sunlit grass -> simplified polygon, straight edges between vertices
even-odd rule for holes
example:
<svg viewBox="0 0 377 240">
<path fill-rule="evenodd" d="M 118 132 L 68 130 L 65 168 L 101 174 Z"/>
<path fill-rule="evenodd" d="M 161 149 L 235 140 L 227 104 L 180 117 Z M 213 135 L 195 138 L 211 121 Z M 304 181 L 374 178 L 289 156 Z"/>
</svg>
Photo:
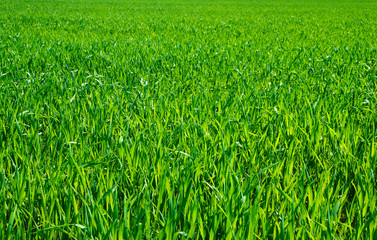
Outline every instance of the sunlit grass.
<svg viewBox="0 0 377 240">
<path fill-rule="evenodd" d="M 0 3 L 0 239 L 345 239 L 377 239 L 376 207 L 377 89 L 377 3 L 373 1 L 354 2 L 328 1 L 307 2 L 289 1 L 156 1 L 6 1 Z"/>
</svg>

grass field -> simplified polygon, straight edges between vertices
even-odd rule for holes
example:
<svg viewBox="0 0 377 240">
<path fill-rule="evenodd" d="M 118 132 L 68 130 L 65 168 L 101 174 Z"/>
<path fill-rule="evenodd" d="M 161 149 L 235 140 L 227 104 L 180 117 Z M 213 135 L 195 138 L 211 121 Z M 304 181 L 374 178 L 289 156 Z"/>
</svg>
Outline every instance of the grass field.
<svg viewBox="0 0 377 240">
<path fill-rule="evenodd" d="M 377 1 L 319 1 L 191 0 L 137 0 L 20 1 L 0 0 L 0 239 L 313 239 L 377 239 Z"/>
</svg>

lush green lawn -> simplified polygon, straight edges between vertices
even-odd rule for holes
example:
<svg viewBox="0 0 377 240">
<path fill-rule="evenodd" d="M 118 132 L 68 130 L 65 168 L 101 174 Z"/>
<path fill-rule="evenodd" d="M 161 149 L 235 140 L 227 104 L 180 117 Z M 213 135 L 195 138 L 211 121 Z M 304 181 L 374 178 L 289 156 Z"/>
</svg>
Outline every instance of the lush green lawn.
<svg viewBox="0 0 377 240">
<path fill-rule="evenodd" d="M 246 1 L 190 0 L 128 1 L 124 0 L 94 1 L 89 0 L 73 1 L 20 1 L 0 0 L 0 239 L 267 239 L 377 239 L 377 233 L 377 17 L 377 1 Z"/>
</svg>

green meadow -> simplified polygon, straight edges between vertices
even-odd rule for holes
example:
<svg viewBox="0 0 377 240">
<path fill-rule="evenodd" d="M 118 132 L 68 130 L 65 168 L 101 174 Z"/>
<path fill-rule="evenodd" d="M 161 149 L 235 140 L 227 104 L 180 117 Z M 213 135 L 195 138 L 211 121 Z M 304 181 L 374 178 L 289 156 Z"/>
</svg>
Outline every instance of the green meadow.
<svg viewBox="0 0 377 240">
<path fill-rule="evenodd" d="M 373 0 L 342 1 L 254 0 L 76 0 L 0 0 L 0 239 L 228 239 L 377 239 L 377 2 Z"/>
</svg>

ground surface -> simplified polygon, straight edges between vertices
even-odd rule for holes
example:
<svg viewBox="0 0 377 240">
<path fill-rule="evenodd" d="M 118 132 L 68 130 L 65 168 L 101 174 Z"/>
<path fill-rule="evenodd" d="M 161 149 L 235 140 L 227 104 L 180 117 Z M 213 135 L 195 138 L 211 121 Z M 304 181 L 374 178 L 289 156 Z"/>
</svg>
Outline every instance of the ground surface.
<svg viewBox="0 0 377 240">
<path fill-rule="evenodd" d="M 231 239 L 302 238 L 309 239 L 376 238 L 377 159 L 377 1 L 196 1 L 124 1 L 120 0 L 98 1 L 17 1 L 1 0 L 0 9 L 0 239 Z"/>
</svg>

